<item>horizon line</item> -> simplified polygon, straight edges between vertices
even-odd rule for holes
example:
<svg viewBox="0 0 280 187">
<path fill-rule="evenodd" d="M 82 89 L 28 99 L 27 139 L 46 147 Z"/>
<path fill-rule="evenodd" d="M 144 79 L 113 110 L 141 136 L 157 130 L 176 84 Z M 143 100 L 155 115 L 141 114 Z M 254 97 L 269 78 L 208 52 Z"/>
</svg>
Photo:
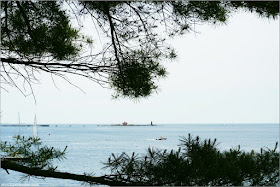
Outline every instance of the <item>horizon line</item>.
<svg viewBox="0 0 280 187">
<path fill-rule="evenodd" d="M 220 124 L 280 124 L 280 122 L 231 122 L 227 123 L 223 122 L 214 122 L 216 123 L 210 122 L 212 123 L 153 123 L 156 125 L 201 125 L 199 124 L 203 125 Z M 111 125 L 120 124 L 122 123 L 37 123 L 37 125 Z M 0 125 L 29 125 L 34 123 L 19 123 L 21 124 L 15 123 L 0 123 Z M 151 123 L 131 123 L 129 124 L 140 125 L 149 124 Z"/>
</svg>

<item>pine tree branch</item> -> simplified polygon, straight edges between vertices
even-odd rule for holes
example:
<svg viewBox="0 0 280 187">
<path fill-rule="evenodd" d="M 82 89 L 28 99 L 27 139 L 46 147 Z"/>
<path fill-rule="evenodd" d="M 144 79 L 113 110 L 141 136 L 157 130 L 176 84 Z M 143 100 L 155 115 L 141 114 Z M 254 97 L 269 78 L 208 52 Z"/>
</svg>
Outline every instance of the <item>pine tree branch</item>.
<svg viewBox="0 0 280 187">
<path fill-rule="evenodd" d="M 44 170 L 36 168 L 31 168 L 26 166 L 20 165 L 10 161 L 3 159 L 5 160 L 1 160 L 1 168 L 8 170 L 8 169 L 24 173 L 29 175 L 36 176 L 47 177 L 63 179 L 69 179 L 84 182 L 86 182 L 114 186 L 125 186 L 130 185 L 124 182 L 115 181 L 112 179 L 108 177 L 103 176 L 99 177 L 96 177 L 84 175 L 75 174 L 64 172 L 59 172 L 51 170 Z"/>
</svg>

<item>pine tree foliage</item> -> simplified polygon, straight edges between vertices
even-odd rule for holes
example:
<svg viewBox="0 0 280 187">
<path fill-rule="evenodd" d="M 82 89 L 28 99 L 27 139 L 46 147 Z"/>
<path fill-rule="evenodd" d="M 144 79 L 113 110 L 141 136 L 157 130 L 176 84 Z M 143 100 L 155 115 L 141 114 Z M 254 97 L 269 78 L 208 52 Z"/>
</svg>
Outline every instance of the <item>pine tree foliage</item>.
<svg viewBox="0 0 280 187">
<path fill-rule="evenodd" d="M 61 159 L 65 158 L 65 150 L 61 151 L 52 147 L 41 146 L 34 146 L 36 143 L 33 138 L 15 137 L 15 143 L 2 142 L 0 150 L 10 156 L 20 158 L 16 160 L 11 160 L 4 158 L 1 162 L 4 169 L 9 169 L 35 176 L 49 177 L 82 181 L 91 184 L 101 184 L 123 186 L 129 185 L 156 186 L 168 185 L 175 186 L 250 186 L 273 186 L 279 183 L 279 157 L 278 144 L 277 142 L 274 149 L 265 149 L 261 148 L 260 152 L 251 151 L 247 152 L 240 150 L 240 146 L 229 150 L 221 151 L 217 148 L 218 143 L 216 139 L 212 140 L 211 139 L 201 140 L 198 136 L 194 138 L 189 133 L 188 137 L 181 137 L 180 143 L 178 150 L 162 150 L 154 148 L 148 148 L 147 153 L 143 155 L 138 155 L 134 153 L 130 156 L 126 153 L 118 155 L 112 154 L 104 164 L 105 168 L 110 168 L 110 173 L 103 176 L 80 175 L 56 171 L 50 162 L 54 159 Z"/>
<path fill-rule="evenodd" d="M 20 165 L 29 166 L 27 167 L 33 168 L 46 169 L 51 170 L 55 170 L 55 167 L 52 166 L 52 162 L 55 158 L 56 159 L 60 160 L 65 159 L 65 154 L 67 147 L 62 151 L 58 150 L 60 149 L 55 149 L 54 147 L 42 146 L 39 138 L 37 139 L 30 137 L 27 138 L 23 136 L 18 135 L 13 137 L 14 138 L 14 142 L 1 142 L 1 156 L 5 156 L 1 159 L 8 159 L 16 160 L 16 162 Z"/>
<path fill-rule="evenodd" d="M 166 42 L 168 38 L 194 31 L 194 24 L 224 24 L 232 12 L 240 9 L 255 13 L 262 17 L 276 19 L 279 14 L 279 3 L 274 1 L 270 2 L 238 2 L 216 1 L 61 1 L 1 1 L 1 85 L 2 89 L 7 89 L 7 85 L 16 87 L 26 95 L 25 84 L 28 84 L 32 92 L 32 84 L 40 82 L 37 73 L 44 72 L 63 78 L 71 84 L 66 75 L 72 74 L 85 77 L 115 91 L 115 97 L 141 98 L 149 96 L 158 89 L 158 80 L 168 75 L 163 63 L 177 58 L 175 50 Z M 90 17 L 94 25 L 91 32 L 100 34 L 105 45 L 97 51 L 92 52 L 95 44 L 91 38 L 81 33 L 83 27 L 87 24 L 82 18 Z M 79 26 L 74 26 L 73 21 L 77 22 Z M 22 80 L 22 87 L 19 80 Z"/>
<path fill-rule="evenodd" d="M 198 136 L 194 138 L 189 134 L 187 138 L 182 136 L 181 140 L 181 144 L 178 150 L 174 150 L 168 151 L 149 148 L 146 155 L 139 156 L 134 153 L 130 156 L 124 152 L 120 156 L 112 155 L 105 164 L 111 171 L 111 175 L 115 181 L 127 182 L 128 184 L 158 186 L 166 185 L 179 186 L 236 186 L 250 185 L 257 186 L 273 186 L 279 183 L 279 154 L 276 150 L 278 146 L 277 142 L 274 149 L 263 149 L 259 152 L 251 151 L 250 153 L 240 150 L 240 146 L 237 148 L 224 151 L 218 151 L 217 146 L 216 139 L 201 140 Z"/>
</svg>

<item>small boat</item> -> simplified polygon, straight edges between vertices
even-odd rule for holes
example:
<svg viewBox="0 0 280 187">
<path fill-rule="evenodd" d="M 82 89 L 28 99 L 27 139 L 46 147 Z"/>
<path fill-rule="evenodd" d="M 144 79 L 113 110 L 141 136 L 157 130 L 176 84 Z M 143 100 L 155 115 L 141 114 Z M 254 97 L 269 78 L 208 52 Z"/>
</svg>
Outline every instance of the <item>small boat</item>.
<svg viewBox="0 0 280 187">
<path fill-rule="evenodd" d="M 155 139 L 157 140 L 167 140 L 167 138 L 165 137 L 160 136 L 160 138 Z"/>
</svg>

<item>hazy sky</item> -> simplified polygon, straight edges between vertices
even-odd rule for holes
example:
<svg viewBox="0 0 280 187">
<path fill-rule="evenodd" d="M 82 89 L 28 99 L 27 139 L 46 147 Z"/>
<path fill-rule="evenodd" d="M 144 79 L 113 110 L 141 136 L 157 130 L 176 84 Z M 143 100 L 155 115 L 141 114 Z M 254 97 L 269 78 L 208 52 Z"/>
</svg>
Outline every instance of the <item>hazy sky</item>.
<svg viewBox="0 0 280 187">
<path fill-rule="evenodd" d="M 135 100 L 124 99 L 112 100 L 113 91 L 101 87 L 93 82 L 80 77 L 70 77 L 70 79 L 84 90 L 86 94 L 65 82 L 59 79 L 54 79 L 59 90 L 53 84 L 51 76 L 43 73 L 40 77 L 42 84 L 33 86 L 37 102 L 36 106 L 32 96 L 24 97 L 18 90 L 9 88 L 9 93 L 2 91 L 1 96 L 1 123 L 18 123 L 18 112 L 22 123 L 33 123 L 35 112 L 39 123 L 58 123 L 115 124 L 125 121 L 136 124 L 155 123 L 275 123 L 279 123 L 279 20 L 268 20 L 252 14 L 240 13 L 229 19 L 227 25 L 215 27 L 207 25 L 200 26 L 196 25 L 196 29 L 200 34 L 189 33 L 176 39 L 171 42 L 176 49 L 179 57 L 177 61 L 165 64 L 169 73 L 168 77 L 160 81 L 160 91 L 147 99 Z"/>
</svg>

